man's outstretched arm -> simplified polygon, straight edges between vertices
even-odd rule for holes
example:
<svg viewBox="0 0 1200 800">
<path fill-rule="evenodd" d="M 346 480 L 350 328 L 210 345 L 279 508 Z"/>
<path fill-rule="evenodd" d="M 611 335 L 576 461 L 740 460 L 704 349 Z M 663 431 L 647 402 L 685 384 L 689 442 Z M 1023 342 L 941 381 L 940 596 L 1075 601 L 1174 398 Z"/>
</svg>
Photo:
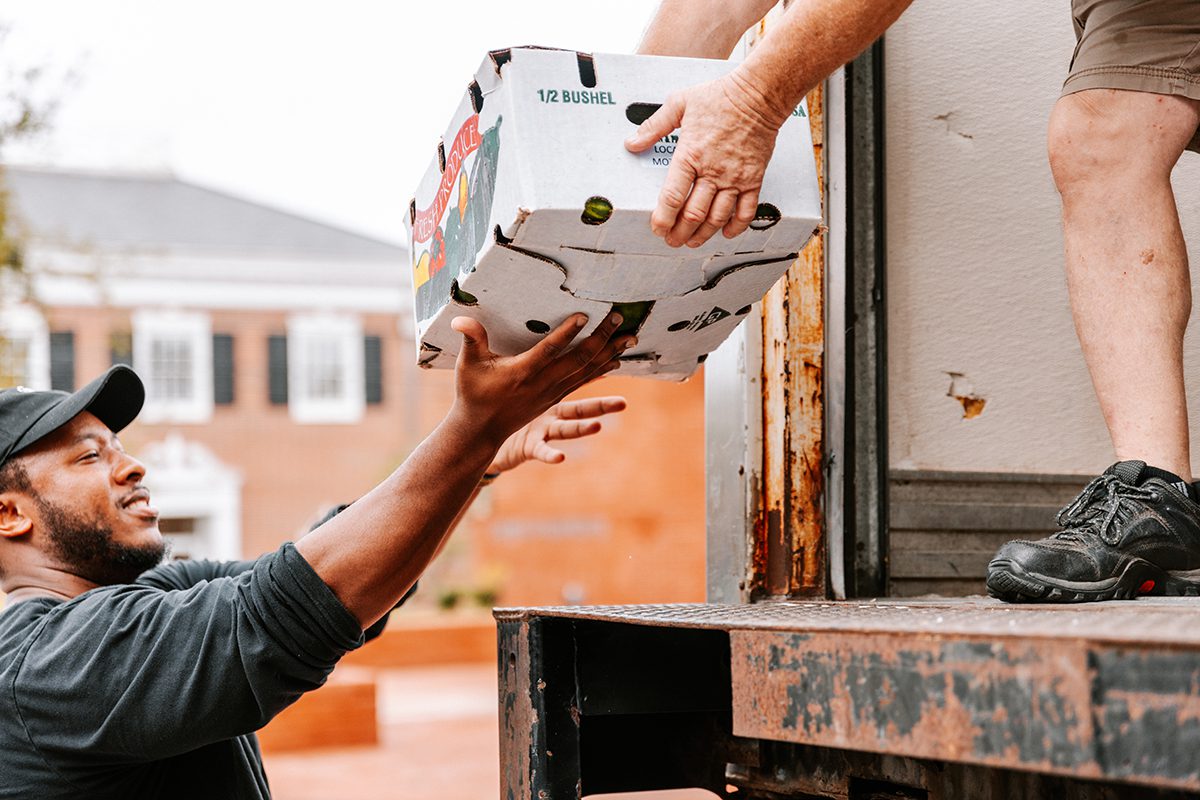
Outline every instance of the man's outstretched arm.
<svg viewBox="0 0 1200 800">
<path fill-rule="evenodd" d="M 625 145 L 637 153 L 678 128 L 679 139 L 650 227 L 671 246 L 700 246 L 720 229 L 728 239 L 742 234 L 754 218 L 765 169 L 773 151 L 777 132 L 803 97 L 824 78 L 861 52 L 894 22 L 913 0 L 795 0 L 777 25 L 728 76 L 672 94 L 662 108 L 643 123 Z M 680 0 L 664 0 L 638 51 L 650 55 L 727 57 L 741 34 L 774 4 L 756 0 L 685 3 Z"/>
<path fill-rule="evenodd" d="M 621 321 L 614 313 L 576 347 L 570 345 L 586 320 L 580 314 L 572 317 L 527 352 L 511 357 L 500 357 L 489 351 L 486 332 L 476 320 L 458 317 L 453 324 L 465 338 L 456 368 L 456 397 L 451 410 L 435 430 L 392 475 L 337 516 L 300 540 L 295 548 L 364 628 L 388 611 L 425 569 L 502 445 L 513 434 L 542 415 L 573 390 L 619 366 L 616 357 L 631 343 L 631 337 L 610 340 Z"/>
</svg>

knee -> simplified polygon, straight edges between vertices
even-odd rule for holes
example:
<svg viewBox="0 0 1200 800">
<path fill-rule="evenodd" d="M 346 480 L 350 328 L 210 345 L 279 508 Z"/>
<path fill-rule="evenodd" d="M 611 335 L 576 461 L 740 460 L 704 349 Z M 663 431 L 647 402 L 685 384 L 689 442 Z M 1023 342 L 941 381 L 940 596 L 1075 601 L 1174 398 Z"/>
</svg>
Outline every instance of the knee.
<svg viewBox="0 0 1200 800">
<path fill-rule="evenodd" d="M 1055 183 L 1061 194 L 1088 182 L 1096 180 L 1121 165 L 1121 156 L 1118 145 L 1119 135 L 1113 123 L 1096 104 L 1079 102 L 1072 96 L 1066 96 L 1057 103 L 1051 116 L 1047 136 L 1047 147 L 1049 162 Z"/>
<path fill-rule="evenodd" d="M 1106 90 L 1089 90 L 1063 97 L 1056 103 L 1050 120 L 1047 141 L 1050 166 L 1060 193 L 1093 185 L 1103 186 L 1117 179 L 1168 179 L 1172 168 L 1196 130 L 1195 110 L 1187 100 L 1137 92 L 1118 92 Z"/>
</svg>

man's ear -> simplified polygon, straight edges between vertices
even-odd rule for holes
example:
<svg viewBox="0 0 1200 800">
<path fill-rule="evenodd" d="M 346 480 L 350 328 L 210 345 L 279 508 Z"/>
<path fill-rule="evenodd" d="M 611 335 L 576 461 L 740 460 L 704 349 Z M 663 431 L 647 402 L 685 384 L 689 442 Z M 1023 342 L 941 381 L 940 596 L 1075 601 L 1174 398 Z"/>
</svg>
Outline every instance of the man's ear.
<svg viewBox="0 0 1200 800">
<path fill-rule="evenodd" d="M 24 512 L 30 502 L 29 498 L 16 492 L 7 492 L 0 494 L 0 537 L 13 538 L 27 534 L 32 530 L 33 520 Z"/>
</svg>

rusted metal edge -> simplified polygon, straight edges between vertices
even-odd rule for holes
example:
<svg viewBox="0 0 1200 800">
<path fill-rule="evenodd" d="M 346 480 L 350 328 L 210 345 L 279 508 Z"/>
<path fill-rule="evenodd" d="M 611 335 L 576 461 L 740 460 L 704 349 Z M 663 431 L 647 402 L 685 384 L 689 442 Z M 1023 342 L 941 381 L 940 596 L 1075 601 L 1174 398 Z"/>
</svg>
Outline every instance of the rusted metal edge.
<svg viewBox="0 0 1200 800">
<path fill-rule="evenodd" d="M 762 305 L 763 357 L 762 366 L 763 484 L 752 552 L 752 597 L 825 597 L 827 590 L 824 500 L 824 304 L 826 228 L 818 229 L 787 273 L 769 292 Z M 824 87 L 818 86 L 806 97 L 820 195 L 824 198 Z"/>
<path fill-rule="evenodd" d="M 1092 479 L 1095 475 L 1082 474 L 1052 473 L 1008 472 L 964 471 L 892 469 L 888 471 L 888 480 L 899 482 L 1007 483 L 1062 484 L 1081 487 Z"/>
<path fill-rule="evenodd" d="M 731 631 L 733 731 L 736 736 L 909 757 L 1193 790 L 1200 788 L 1200 663 L 1196 648 L 1147 650 L 1075 640 L 986 640 L 957 636 L 904 637 L 881 633 L 746 631 Z"/>
<path fill-rule="evenodd" d="M 950 636 L 981 641 L 1050 640 L 1187 650 L 1200 646 L 1200 606 L 1195 603 L 1152 603 L 1148 602 L 1029 607 L 1006 605 L 999 601 L 948 601 L 905 604 L 899 601 L 882 603 L 795 601 L 741 605 L 691 604 L 523 608 L 498 609 L 494 612 L 498 621 L 556 618 L 580 619 L 667 628 L 713 629 L 731 631 L 757 630 L 805 634 L 832 633 L 877 634 L 901 638 Z"/>
<path fill-rule="evenodd" d="M 526 800 L 532 798 L 531 778 L 535 773 L 535 758 L 538 754 L 539 716 L 530 691 L 531 660 L 528 625 L 524 623 L 524 616 L 500 621 L 498 632 L 499 745 L 501 770 L 501 797 L 510 800 Z"/>
</svg>

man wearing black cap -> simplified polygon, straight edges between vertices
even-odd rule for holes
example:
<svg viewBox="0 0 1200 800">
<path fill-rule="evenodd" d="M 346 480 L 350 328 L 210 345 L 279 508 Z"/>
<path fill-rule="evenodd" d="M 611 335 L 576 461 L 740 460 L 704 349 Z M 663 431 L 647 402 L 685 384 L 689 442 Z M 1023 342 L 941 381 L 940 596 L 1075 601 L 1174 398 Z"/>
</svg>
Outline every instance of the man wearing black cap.
<svg viewBox="0 0 1200 800">
<path fill-rule="evenodd" d="M 144 399 L 142 384 L 131 370 L 118 366 L 73 395 L 17 389 L 0 392 L 0 585 L 9 603 L 0 616 L 0 798 L 268 798 L 269 791 L 254 733 L 304 692 L 321 686 L 339 658 L 363 642 L 363 631 L 386 614 L 415 582 L 488 471 L 508 469 L 530 458 L 553 462 L 563 459 L 546 441 L 592 434 L 600 428 L 593 418 L 624 407 L 619 397 L 559 403 L 567 393 L 617 367 L 616 355 L 632 344 L 632 336 L 611 341 L 621 319 L 615 314 L 573 348 L 584 319 L 573 316 L 528 352 L 509 358 L 491 354 L 482 325 L 464 317 L 452 323 L 465 338 L 456 370 L 456 399 L 445 419 L 395 473 L 349 507 L 297 542 L 249 563 L 230 564 L 183 563 L 155 568 L 165 550 L 140 463 L 123 451 L 116 434 L 136 417 Z"/>
</svg>

